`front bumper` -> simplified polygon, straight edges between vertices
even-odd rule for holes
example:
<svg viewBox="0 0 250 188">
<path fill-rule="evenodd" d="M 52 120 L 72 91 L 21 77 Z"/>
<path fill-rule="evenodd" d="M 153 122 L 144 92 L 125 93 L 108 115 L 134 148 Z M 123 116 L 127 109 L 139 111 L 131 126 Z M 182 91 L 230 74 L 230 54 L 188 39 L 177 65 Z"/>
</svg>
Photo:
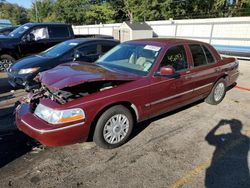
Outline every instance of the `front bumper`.
<svg viewBox="0 0 250 188">
<path fill-rule="evenodd" d="M 36 116 L 30 111 L 30 104 L 26 103 L 21 103 L 16 109 L 16 123 L 18 128 L 23 132 L 47 146 L 60 146 L 72 144 L 86 141 L 88 137 L 89 128 L 86 124 L 82 122 L 78 122 L 65 125 L 53 125 L 49 124 Z"/>
</svg>

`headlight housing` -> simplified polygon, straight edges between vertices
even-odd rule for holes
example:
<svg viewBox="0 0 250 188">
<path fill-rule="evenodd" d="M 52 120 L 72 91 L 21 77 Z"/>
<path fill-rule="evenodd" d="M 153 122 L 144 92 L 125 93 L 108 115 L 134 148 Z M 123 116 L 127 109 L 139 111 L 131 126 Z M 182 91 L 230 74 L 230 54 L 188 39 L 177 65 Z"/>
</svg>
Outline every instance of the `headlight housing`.
<svg viewBox="0 0 250 188">
<path fill-rule="evenodd" d="M 85 114 L 83 110 L 79 108 L 76 108 L 64 110 L 55 110 L 48 107 L 44 105 L 40 104 L 38 104 L 38 105 L 36 108 L 34 113 L 40 118 L 47 122 L 51 124 L 59 124 L 71 122 L 81 120 L 85 120 Z"/>
<path fill-rule="evenodd" d="M 33 73 L 37 71 L 40 67 L 34 67 L 34 68 L 20 69 L 18 73 L 19 74 L 24 74 Z"/>
</svg>

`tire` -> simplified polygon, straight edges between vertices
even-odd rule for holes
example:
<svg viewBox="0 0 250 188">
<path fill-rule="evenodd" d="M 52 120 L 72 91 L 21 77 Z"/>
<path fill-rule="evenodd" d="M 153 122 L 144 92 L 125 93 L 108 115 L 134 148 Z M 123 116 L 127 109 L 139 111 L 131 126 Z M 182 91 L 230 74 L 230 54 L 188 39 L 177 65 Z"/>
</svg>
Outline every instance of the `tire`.
<svg viewBox="0 0 250 188">
<path fill-rule="evenodd" d="M 212 105 L 216 105 L 220 103 L 224 98 L 226 93 L 226 83 L 224 79 L 222 78 L 220 79 L 219 79 L 213 87 L 212 91 L 211 92 L 207 97 L 205 100 L 205 102 Z"/>
<path fill-rule="evenodd" d="M 112 149 L 120 146 L 125 143 L 128 139 L 131 133 L 133 128 L 134 122 L 131 112 L 125 107 L 121 105 L 117 105 L 108 109 L 101 115 L 96 124 L 96 125 L 93 138 L 94 142 L 99 146 L 106 149 Z M 121 123 L 123 121 L 122 125 L 116 124 L 113 122 L 118 120 L 119 118 Z"/>
<path fill-rule="evenodd" d="M 3 55 L 1 55 L 0 58 L 0 72 L 7 72 L 10 67 L 14 62 L 15 64 L 15 60 L 12 56 L 5 54 Z"/>
</svg>

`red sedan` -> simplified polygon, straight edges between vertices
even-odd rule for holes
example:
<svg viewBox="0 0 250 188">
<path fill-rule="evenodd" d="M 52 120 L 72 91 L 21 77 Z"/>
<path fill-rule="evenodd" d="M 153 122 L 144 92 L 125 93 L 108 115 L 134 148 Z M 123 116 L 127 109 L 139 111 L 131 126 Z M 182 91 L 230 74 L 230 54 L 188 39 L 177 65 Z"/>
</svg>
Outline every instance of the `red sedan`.
<svg viewBox="0 0 250 188">
<path fill-rule="evenodd" d="M 137 123 L 204 98 L 207 103 L 215 105 L 220 103 L 224 98 L 227 87 L 235 83 L 239 74 L 238 67 L 238 61 L 234 58 L 228 58 L 222 59 L 215 49 L 208 44 L 196 41 L 176 39 L 142 39 L 123 43 L 117 46 L 104 55 L 94 64 L 79 62 L 64 64 L 45 72 L 41 73 L 39 77 L 40 87 L 21 100 L 21 104 L 16 108 L 16 122 L 19 129 L 47 146 L 56 146 L 70 144 L 85 141 L 91 134 L 96 144 L 105 148 L 114 148 L 123 144 L 128 140 L 133 128 Z"/>
</svg>

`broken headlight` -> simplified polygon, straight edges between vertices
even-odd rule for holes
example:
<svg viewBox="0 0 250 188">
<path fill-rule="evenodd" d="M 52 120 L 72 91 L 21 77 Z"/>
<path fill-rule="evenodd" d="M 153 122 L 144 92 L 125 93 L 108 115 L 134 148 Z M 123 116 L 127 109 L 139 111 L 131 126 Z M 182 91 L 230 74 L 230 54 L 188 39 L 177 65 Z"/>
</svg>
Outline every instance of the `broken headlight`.
<svg viewBox="0 0 250 188">
<path fill-rule="evenodd" d="M 38 104 L 38 105 L 36 108 L 34 113 L 40 118 L 47 122 L 51 124 L 58 124 L 71 122 L 85 119 L 85 114 L 83 110 L 79 108 L 76 108 L 64 110 L 55 110 L 44 105 L 40 104 Z"/>
</svg>

